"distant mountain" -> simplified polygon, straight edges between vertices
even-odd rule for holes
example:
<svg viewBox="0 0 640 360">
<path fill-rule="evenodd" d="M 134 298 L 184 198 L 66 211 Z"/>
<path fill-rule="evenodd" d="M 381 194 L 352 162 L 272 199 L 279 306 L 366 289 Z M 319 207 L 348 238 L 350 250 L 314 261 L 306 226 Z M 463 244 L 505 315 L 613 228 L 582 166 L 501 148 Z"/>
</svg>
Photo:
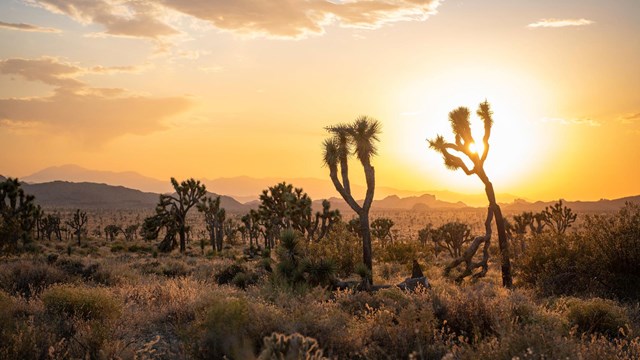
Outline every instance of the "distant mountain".
<svg viewBox="0 0 640 360">
<path fill-rule="evenodd" d="M 389 210 L 415 210 L 419 211 L 438 210 L 455 210 L 469 207 L 462 202 L 452 203 L 439 200 L 433 195 L 425 195 L 402 198 L 392 195 L 380 200 L 374 200 L 371 207 L 372 211 Z M 334 197 L 327 199 L 331 202 L 332 208 L 339 209 L 342 213 L 352 211 L 346 202 L 341 198 Z M 314 210 L 321 210 L 322 200 L 317 200 L 313 202 Z M 256 206 L 260 203 L 247 203 L 246 205 L 252 204 Z M 363 201 L 357 201 L 361 204 Z"/>
<path fill-rule="evenodd" d="M 46 183 L 34 184 L 23 184 L 25 192 L 36 196 L 36 203 L 44 207 L 94 209 L 137 209 L 154 208 L 158 202 L 159 194 L 131 189 L 125 187 L 85 182 L 77 183 L 62 181 L 55 181 Z M 245 213 L 250 208 L 227 196 L 221 196 L 221 204 L 227 211 L 235 213 Z M 208 193 L 209 196 L 217 196 L 216 194 Z"/>
<path fill-rule="evenodd" d="M 296 187 L 302 187 L 312 199 L 324 199 L 339 196 L 330 179 L 302 178 L 291 178 L 287 179 L 275 178 L 255 178 L 244 176 L 237 177 L 212 179 L 203 179 L 202 181 L 210 190 L 233 197 L 244 202 L 258 199 L 260 193 L 267 188 L 283 181 L 292 184 Z M 473 194 L 464 194 L 447 191 L 411 191 L 382 186 L 378 186 L 375 191 L 376 199 L 381 200 L 390 196 L 395 196 L 403 198 L 412 197 L 419 197 L 426 194 L 436 196 L 439 200 L 453 203 L 462 202 L 470 206 L 485 206 L 487 202 L 485 193 Z M 363 185 L 351 184 L 352 192 L 358 197 L 364 197 L 366 189 Z M 504 202 L 513 201 L 519 197 L 509 194 L 497 194 L 499 201 Z"/>
<path fill-rule="evenodd" d="M 122 186 L 147 192 L 164 193 L 172 191 L 172 187 L 168 179 L 164 181 L 144 176 L 135 172 L 130 171 L 124 172 L 116 172 L 93 170 L 88 169 L 75 165 L 61 165 L 47 168 L 25 177 L 20 178 L 20 180 L 29 183 L 43 183 L 55 181 L 102 183 L 117 186 Z"/>
<path fill-rule="evenodd" d="M 575 212 L 587 212 L 591 213 L 610 212 L 616 211 L 625 205 L 626 202 L 639 203 L 640 205 L 640 195 L 638 196 L 634 196 L 615 199 L 611 200 L 607 199 L 603 199 L 596 201 L 563 201 L 564 205 L 569 207 Z M 517 212 L 529 211 L 538 212 L 544 210 L 545 207 L 554 205 L 557 201 L 546 202 L 538 201 L 534 203 L 519 199 L 511 203 L 505 204 L 501 204 L 501 206 L 504 211 Z"/>
<path fill-rule="evenodd" d="M 142 175 L 135 172 L 116 172 L 92 170 L 75 165 L 65 165 L 47 168 L 25 177 L 19 179 L 31 184 L 58 181 L 102 183 L 115 186 L 122 186 L 147 192 L 162 193 L 171 192 L 172 188 L 168 180 L 160 180 Z M 290 183 L 297 187 L 301 187 L 314 199 L 322 199 L 339 196 L 338 195 L 330 179 L 304 178 L 254 178 L 246 176 L 211 179 L 201 179 L 209 191 L 230 196 L 243 203 L 258 199 L 260 193 L 267 188 L 283 181 Z M 462 202 L 470 206 L 486 206 L 486 198 L 485 193 L 471 194 L 464 194 L 447 191 L 411 191 L 382 186 L 378 186 L 375 191 L 376 199 L 380 200 L 393 195 L 403 198 L 421 196 L 425 194 L 435 195 L 439 200 L 453 203 Z M 352 183 L 352 191 L 357 198 L 364 197 L 366 190 L 364 186 Z M 498 201 L 507 203 L 515 200 L 519 197 L 508 194 L 497 194 Z"/>
</svg>

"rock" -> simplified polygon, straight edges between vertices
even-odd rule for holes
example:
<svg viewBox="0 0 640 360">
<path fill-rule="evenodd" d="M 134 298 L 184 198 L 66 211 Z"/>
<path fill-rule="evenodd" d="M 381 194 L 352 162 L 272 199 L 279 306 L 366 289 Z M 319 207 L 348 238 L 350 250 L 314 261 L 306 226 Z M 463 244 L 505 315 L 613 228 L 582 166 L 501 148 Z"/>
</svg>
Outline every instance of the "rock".
<svg viewBox="0 0 640 360">
<path fill-rule="evenodd" d="M 420 266 L 416 259 L 413 260 L 412 270 L 412 274 L 411 278 L 420 278 L 424 277 L 423 273 Z"/>
<path fill-rule="evenodd" d="M 406 279 L 401 283 L 396 286 L 400 288 L 400 289 L 410 291 L 415 291 L 419 286 L 423 286 L 425 288 L 430 288 L 430 286 L 426 277 L 422 276 L 423 277 L 413 278 L 408 278 Z"/>
</svg>

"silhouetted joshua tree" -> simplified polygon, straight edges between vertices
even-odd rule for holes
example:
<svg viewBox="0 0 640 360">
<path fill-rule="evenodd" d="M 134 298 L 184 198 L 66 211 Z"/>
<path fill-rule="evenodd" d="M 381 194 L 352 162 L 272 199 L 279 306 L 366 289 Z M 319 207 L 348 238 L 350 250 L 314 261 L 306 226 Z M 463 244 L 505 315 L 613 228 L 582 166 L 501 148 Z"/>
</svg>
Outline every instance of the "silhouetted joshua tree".
<svg viewBox="0 0 640 360">
<path fill-rule="evenodd" d="M 446 223 L 436 229 L 432 230 L 432 240 L 438 252 L 442 249 L 446 249 L 453 258 L 459 258 L 462 254 L 462 249 L 464 245 L 472 241 L 471 232 L 471 228 L 465 223 L 455 221 Z"/>
<path fill-rule="evenodd" d="M 153 240 L 157 238 L 161 229 L 165 228 L 165 237 L 158 246 L 159 250 L 165 252 L 171 251 L 175 246 L 175 239 L 176 233 L 179 237 L 180 253 L 186 252 L 186 243 L 189 227 L 186 223 L 186 217 L 190 209 L 198 204 L 202 198 L 206 195 L 206 187 L 198 181 L 192 178 L 178 183 L 175 178 L 171 178 L 171 182 L 174 188 L 175 193 L 171 195 L 160 195 L 159 203 L 156 207 L 156 214 L 145 219 L 142 226 L 141 233 L 144 238 L 148 240 Z"/>
<path fill-rule="evenodd" d="M 371 226 L 372 234 L 380 241 L 383 248 L 386 246 L 387 240 L 393 243 L 393 235 L 391 229 L 395 224 L 392 219 L 382 217 L 378 218 L 371 222 Z"/>
<path fill-rule="evenodd" d="M 564 206 L 562 200 L 560 200 L 551 207 L 547 206 L 543 212 L 543 222 L 551 228 L 554 233 L 559 234 L 564 234 L 569 227 L 575 222 L 577 218 L 577 214 L 572 212 L 571 208 Z"/>
<path fill-rule="evenodd" d="M 9 178 L 0 183 L 0 251 L 4 248 L 11 250 L 16 248 L 20 239 L 25 244 L 32 240 L 32 231 L 36 225 L 37 218 L 41 213 L 40 207 L 36 205 L 34 196 L 25 194 L 18 179 Z"/>
<path fill-rule="evenodd" d="M 160 201 L 159 206 L 166 209 L 171 208 L 170 214 L 174 216 L 177 227 L 177 231 L 180 243 L 180 252 L 183 253 L 186 251 L 186 236 L 187 230 L 186 217 L 188 212 L 192 207 L 197 205 L 206 194 L 206 186 L 193 178 L 178 183 L 175 178 L 171 178 L 171 182 L 176 194 L 168 195 L 160 195 Z"/>
<path fill-rule="evenodd" d="M 78 245 L 79 247 L 81 244 L 81 238 L 82 234 L 86 231 L 87 220 L 88 220 L 86 212 L 84 212 L 79 209 L 77 209 L 73 215 L 71 219 L 66 221 L 66 225 L 70 227 L 73 231 L 73 234 L 76 236 Z"/>
<path fill-rule="evenodd" d="M 226 210 L 220 206 L 221 196 L 214 197 L 216 198 L 206 197 L 198 204 L 198 211 L 204 214 L 206 227 L 212 246 L 218 252 L 222 251 L 224 234 L 223 227 L 226 217 Z"/>
<path fill-rule="evenodd" d="M 501 256 L 501 262 L 503 286 L 510 288 L 512 284 L 511 268 L 509 254 L 509 245 L 501 210 L 497 203 L 493 186 L 484 170 L 484 164 L 489 151 L 489 139 L 493 123 L 492 114 L 489 103 L 486 101 L 480 104 L 476 113 L 483 120 L 484 126 L 482 155 L 474 151 L 475 141 L 470 130 L 469 110 L 465 107 L 459 107 L 449 113 L 449 119 L 455 138 L 454 143 L 449 143 L 440 135 L 428 142 L 431 148 L 441 153 L 446 167 L 452 170 L 462 169 L 468 175 L 477 175 L 484 185 L 489 204 L 488 218 L 493 215 L 495 219 Z M 461 158 L 451 153 L 450 150 L 463 154 L 473 163 L 471 170 Z M 488 238 L 485 233 L 486 242 L 490 242 L 490 229 Z M 487 271 L 483 270 L 482 277 Z M 482 268 L 487 268 L 485 263 Z"/>
<path fill-rule="evenodd" d="M 105 236 L 107 240 L 112 241 L 117 237 L 119 233 L 123 232 L 122 228 L 119 226 L 114 224 L 110 224 L 106 226 L 105 226 L 104 230 Z"/>
<path fill-rule="evenodd" d="M 377 153 L 376 144 L 379 140 L 378 136 L 381 130 L 381 125 L 377 120 L 365 116 L 357 118 L 353 123 L 327 127 L 326 130 L 334 136 L 324 141 L 324 162 L 330 171 L 330 177 L 336 189 L 351 208 L 358 215 L 363 243 L 363 261 L 369 272 L 369 280 L 373 285 L 372 270 L 372 260 L 371 233 L 369 223 L 369 213 L 375 192 L 375 171 L 370 159 Z M 363 205 L 357 203 L 351 192 L 348 170 L 348 159 L 353 154 L 358 158 L 364 170 L 367 189 Z M 341 180 L 338 176 L 338 166 L 340 168 Z"/>
<path fill-rule="evenodd" d="M 137 235 L 140 224 L 133 224 L 126 227 L 123 232 L 126 241 L 132 241 L 137 239 Z"/>
</svg>

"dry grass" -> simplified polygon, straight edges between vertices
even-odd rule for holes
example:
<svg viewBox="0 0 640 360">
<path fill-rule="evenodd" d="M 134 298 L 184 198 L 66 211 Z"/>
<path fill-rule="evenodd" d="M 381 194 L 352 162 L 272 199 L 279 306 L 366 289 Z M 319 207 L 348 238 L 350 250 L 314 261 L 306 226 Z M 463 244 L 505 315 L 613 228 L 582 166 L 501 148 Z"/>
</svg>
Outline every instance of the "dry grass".
<svg viewBox="0 0 640 360">
<path fill-rule="evenodd" d="M 120 358 L 124 359 L 197 358 L 257 358 L 262 350 L 281 353 L 289 340 L 295 343 L 299 352 L 303 345 L 327 358 L 374 359 L 527 359 L 550 358 L 587 359 L 640 359 L 640 306 L 636 303 L 562 297 L 543 297 L 533 290 L 525 288 L 506 290 L 500 286 L 500 275 L 494 263 L 484 279 L 456 284 L 441 275 L 446 258 L 434 258 L 428 249 L 398 249 L 396 254 L 378 256 L 374 265 L 374 277 L 384 283 L 398 283 L 410 274 L 409 257 L 417 256 L 432 287 L 411 293 L 392 288 L 370 293 L 349 290 L 332 292 L 319 287 L 286 286 L 273 280 L 262 259 L 243 260 L 241 246 L 237 245 L 218 256 L 203 255 L 196 240 L 192 242 L 186 256 L 156 254 L 152 251 L 139 251 L 151 245 L 140 241 L 129 243 L 118 240 L 123 248 L 112 252 L 114 244 L 103 240 L 87 240 L 82 247 L 73 246 L 70 253 L 66 243 L 40 242 L 38 253 L 4 258 L 0 268 L 0 359 Z M 244 275 L 256 280 L 241 287 L 220 284 L 220 279 L 234 267 L 240 267 Z M 315 246 L 307 250 L 330 255 L 332 251 Z M 413 226 L 417 228 L 424 222 L 413 219 Z"/>
</svg>

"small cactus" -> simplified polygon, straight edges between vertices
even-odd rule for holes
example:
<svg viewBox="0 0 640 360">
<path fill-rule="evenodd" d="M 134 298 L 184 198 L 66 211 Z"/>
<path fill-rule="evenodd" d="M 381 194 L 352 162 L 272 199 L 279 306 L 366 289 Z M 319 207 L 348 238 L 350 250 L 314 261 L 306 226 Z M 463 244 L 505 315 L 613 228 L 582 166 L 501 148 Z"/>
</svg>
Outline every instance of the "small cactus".
<svg viewBox="0 0 640 360">
<path fill-rule="evenodd" d="M 262 351 L 258 358 L 260 360 L 313 360 L 328 359 L 323 356 L 323 352 L 315 339 L 296 333 L 289 335 L 278 333 L 273 334 L 264 338 L 264 346 Z"/>
</svg>

